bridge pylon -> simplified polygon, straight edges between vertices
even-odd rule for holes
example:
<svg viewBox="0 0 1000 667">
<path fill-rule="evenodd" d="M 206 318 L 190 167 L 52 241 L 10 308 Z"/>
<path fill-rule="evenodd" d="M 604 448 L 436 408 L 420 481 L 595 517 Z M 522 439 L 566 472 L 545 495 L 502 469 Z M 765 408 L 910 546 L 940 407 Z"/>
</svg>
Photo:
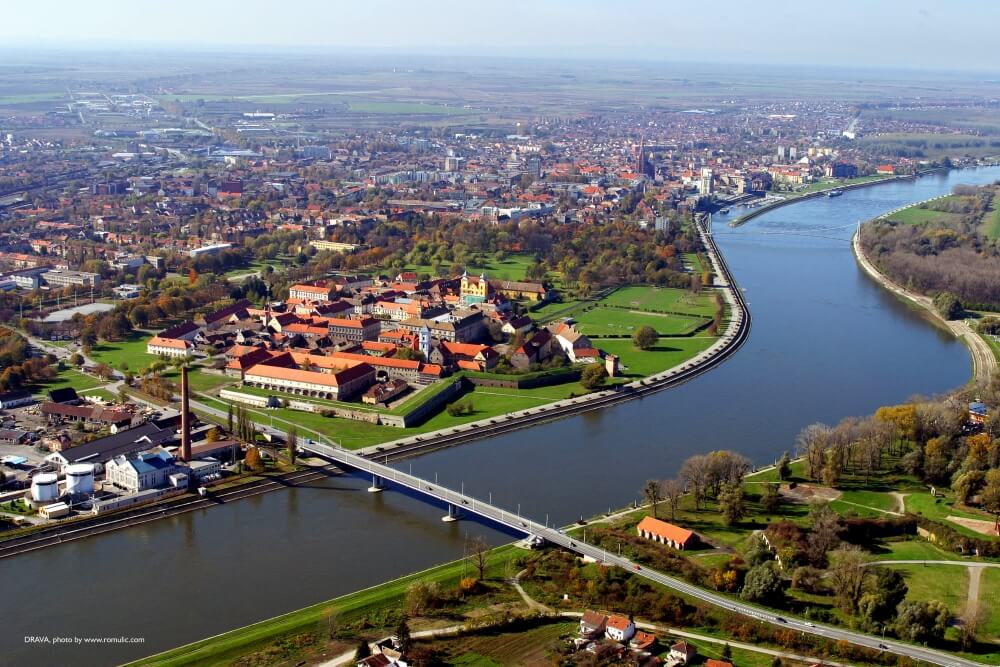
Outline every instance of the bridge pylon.
<svg viewBox="0 0 1000 667">
<path fill-rule="evenodd" d="M 459 520 L 461 515 L 457 507 L 453 504 L 449 503 L 448 506 L 448 513 L 440 519 L 444 522 L 454 522 Z"/>
<path fill-rule="evenodd" d="M 385 484 L 384 479 L 376 475 L 372 475 L 372 485 L 366 490 L 370 493 L 378 493 L 384 490 Z"/>
</svg>

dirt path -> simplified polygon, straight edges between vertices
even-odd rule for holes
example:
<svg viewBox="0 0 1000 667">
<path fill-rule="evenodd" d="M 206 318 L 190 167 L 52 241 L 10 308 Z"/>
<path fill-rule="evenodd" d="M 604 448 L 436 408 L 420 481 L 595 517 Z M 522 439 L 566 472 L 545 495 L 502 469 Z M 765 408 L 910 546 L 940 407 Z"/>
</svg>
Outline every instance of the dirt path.
<svg viewBox="0 0 1000 667">
<path fill-rule="evenodd" d="M 901 514 L 899 515 L 905 514 L 905 498 L 908 494 L 901 493 L 896 491 L 891 491 L 890 494 L 896 501 L 896 513 Z"/>
<path fill-rule="evenodd" d="M 965 320 L 946 320 L 937 313 L 930 298 L 911 291 L 894 282 L 878 270 L 862 252 L 859 235 L 856 231 L 852 241 L 855 256 L 863 269 L 886 289 L 919 305 L 929 312 L 936 320 L 945 326 L 968 347 L 973 363 L 973 379 L 978 380 L 988 380 L 997 368 L 997 360 L 988 344 L 970 328 Z"/>
<path fill-rule="evenodd" d="M 984 570 L 982 567 L 977 567 L 968 569 L 969 577 L 969 582 L 966 605 L 966 614 L 970 619 L 979 606 L 979 593 L 981 577 Z"/>
<path fill-rule="evenodd" d="M 520 584 L 520 578 L 525 574 L 526 570 L 522 570 L 516 574 L 514 578 L 510 582 L 515 589 L 529 608 L 547 614 L 553 613 L 552 609 L 530 597 Z"/>
</svg>

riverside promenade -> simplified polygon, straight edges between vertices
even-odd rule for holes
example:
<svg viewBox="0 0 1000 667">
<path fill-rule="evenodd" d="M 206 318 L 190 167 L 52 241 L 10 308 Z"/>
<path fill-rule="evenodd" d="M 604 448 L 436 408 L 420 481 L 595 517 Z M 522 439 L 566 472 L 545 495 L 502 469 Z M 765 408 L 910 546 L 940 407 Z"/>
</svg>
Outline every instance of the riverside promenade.
<svg viewBox="0 0 1000 667">
<path fill-rule="evenodd" d="M 860 241 L 861 227 L 852 236 L 852 246 L 854 254 L 861 268 L 878 283 L 891 292 L 918 305 L 929 313 L 932 318 L 950 331 L 966 345 L 970 352 L 973 366 L 973 380 L 978 381 L 987 381 L 997 369 L 997 361 L 989 345 L 977 334 L 972 330 L 966 320 L 946 320 L 935 309 L 931 298 L 912 291 L 893 281 L 876 267 L 865 254 Z"/>
</svg>

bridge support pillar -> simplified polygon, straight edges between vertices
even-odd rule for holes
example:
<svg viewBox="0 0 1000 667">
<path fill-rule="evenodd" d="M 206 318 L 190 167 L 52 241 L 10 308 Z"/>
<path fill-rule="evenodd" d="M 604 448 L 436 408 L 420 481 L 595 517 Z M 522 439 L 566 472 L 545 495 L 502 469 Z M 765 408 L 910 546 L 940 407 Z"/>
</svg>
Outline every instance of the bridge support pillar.
<svg viewBox="0 0 1000 667">
<path fill-rule="evenodd" d="M 377 493 L 382 491 L 385 487 L 384 481 L 380 476 L 373 475 L 372 480 L 372 484 L 367 490 L 371 493 Z"/>
<path fill-rule="evenodd" d="M 447 522 L 453 522 L 458 521 L 460 517 L 460 513 L 458 509 L 452 504 L 448 504 L 448 514 L 442 517 L 442 521 Z"/>
</svg>

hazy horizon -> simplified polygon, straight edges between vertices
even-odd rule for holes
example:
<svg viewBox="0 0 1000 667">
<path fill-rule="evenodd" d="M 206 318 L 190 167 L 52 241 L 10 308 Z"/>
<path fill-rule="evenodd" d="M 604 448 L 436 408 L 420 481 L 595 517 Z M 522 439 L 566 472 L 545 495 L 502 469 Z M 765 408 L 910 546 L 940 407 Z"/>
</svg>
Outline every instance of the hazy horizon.
<svg viewBox="0 0 1000 667">
<path fill-rule="evenodd" d="M 179 48 L 231 53 L 249 49 L 292 54 L 324 53 L 370 55 L 525 58 L 720 64 L 747 64 L 843 68 L 987 72 L 1000 71 L 1000 64 L 992 47 L 995 26 L 1000 24 L 1000 4 L 974 0 L 954 0 L 946 10 L 931 2 L 882 2 L 873 6 L 860 0 L 846 0 L 836 5 L 807 5 L 781 0 L 761 9 L 731 0 L 722 0 L 708 7 L 638 0 L 625 11 L 609 11 L 606 4 L 590 0 L 535 2 L 512 0 L 500 6 L 441 0 L 430 6 L 391 0 L 369 4 L 293 0 L 279 6 L 259 0 L 198 3 L 193 0 L 177 0 L 165 11 L 152 11 L 148 5 L 111 0 L 59 2 L 6 6 L 0 38 L 6 48 L 41 52 L 81 49 L 103 52 L 116 47 L 139 51 L 168 51 Z"/>
</svg>

